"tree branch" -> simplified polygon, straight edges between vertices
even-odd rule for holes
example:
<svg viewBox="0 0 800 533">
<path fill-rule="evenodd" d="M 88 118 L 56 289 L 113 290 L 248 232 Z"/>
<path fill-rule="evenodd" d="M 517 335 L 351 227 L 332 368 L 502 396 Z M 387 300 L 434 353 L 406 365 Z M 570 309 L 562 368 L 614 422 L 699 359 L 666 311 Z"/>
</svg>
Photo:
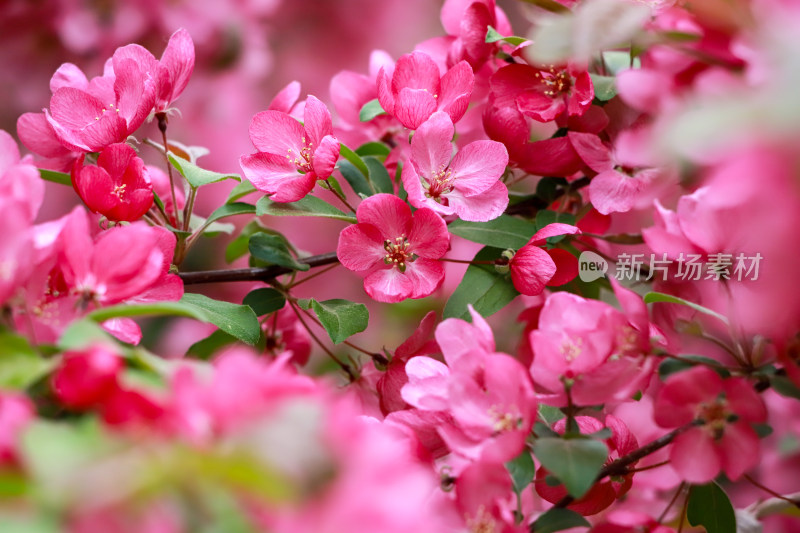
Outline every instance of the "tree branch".
<svg viewBox="0 0 800 533">
<path fill-rule="evenodd" d="M 293 272 L 289 268 L 277 266 L 267 267 L 187 272 L 180 272 L 179 275 L 185 285 L 222 282 L 253 281 L 269 281 L 281 275 Z M 330 252 L 297 260 L 298 262 L 308 264 L 311 268 L 332 264 L 339 261 L 336 252 Z"/>
</svg>

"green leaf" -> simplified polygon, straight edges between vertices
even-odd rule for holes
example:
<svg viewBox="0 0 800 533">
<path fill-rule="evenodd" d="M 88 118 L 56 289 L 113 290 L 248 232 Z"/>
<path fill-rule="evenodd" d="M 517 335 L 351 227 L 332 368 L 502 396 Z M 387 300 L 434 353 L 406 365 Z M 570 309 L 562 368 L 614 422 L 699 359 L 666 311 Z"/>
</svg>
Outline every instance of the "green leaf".
<svg viewBox="0 0 800 533">
<path fill-rule="evenodd" d="M 476 311 L 485 317 L 495 313 L 514 299 L 519 293 L 514 287 L 508 275 L 498 273 L 493 265 L 470 265 L 467 269 L 462 280 L 447 302 L 443 314 L 444 318 L 459 318 L 470 320 L 470 316 L 467 305 L 472 304 Z M 485 247 L 476 254 L 474 260 L 479 261 L 493 260 L 499 257 L 503 250 L 495 248 Z"/>
<path fill-rule="evenodd" d="M 725 491 L 715 482 L 704 485 L 696 485 L 691 487 L 688 501 L 687 516 L 689 523 L 693 526 L 703 526 L 707 533 L 736 533 L 736 519 L 733 507 Z"/>
<path fill-rule="evenodd" d="M 379 142 L 367 142 L 354 151 L 361 157 L 368 156 L 384 157 L 388 156 L 391 150 L 386 144 Z"/>
<path fill-rule="evenodd" d="M 198 341 L 191 345 L 187 351 L 187 355 L 197 359 L 208 360 L 222 348 L 236 342 L 236 338 L 219 329 L 207 337 Z"/>
<path fill-rule="evenodd" d="M 257 220 L 251 220 L 248 224 L 243 227 L 239 235 L 228 244 L 225 253 L 225 260 L 230 263 L 248 253 L 248 249 L 249 239 L 253 234 L 261 232 L 273 232 L 266 228 Z"/>
<path fill-rule="evenodd" d="M 386 113 L 382 107 L 378 99 L 376 98 L 364 104 L 361 109 L 359 113 L 359 120 L 362 122 L 367 122 L 373 119 L 378 116 Z"/>
<path fill-rule="evenodd" d="M 341 174 L 350 185 L 354 192 L 359 195 L 366 196 L 370 196 L 376 193 L 376 192 L 369 180 L 368 173 L 366 175 L 361 172 L 354 166 L 348 162 L 340 162 L 338 168 Z"/>
<path fill-rule="evenodd" d="M 539 438 L 534 445 L 534 454 L 541 464 L 562 482 L 568 493 L 575 498 L 581 498 L 594 485 L 596 477 L 608 456 L 608 447 L 602 442 L 594 439 L 578 438 L 571 439 L 549 438 Z"/>
<path fill-rule="evenodd" d="M 251 193 L 257 190 L 251 182 L 247 180 L 243 180 L 235 186 L 231 191 L 226 201 L 226 203 L 230 204 Z"/>
<path fill-rule="evenodd" d="M 591 525 L 583 516 L 576 512 L 569 509 L 561 508 L 552 508 L 541 515 L 532 525 L 530 531 L 534 533 L 551 533 L 577 527 L 590 527 Z"/>
<path fill-rule="evenodd" d="M 185 293 L 180 303 L 187 306 L 203 317 L 203 321 L 211 323 L 227 333 L 248 344 L 253 345 L 257 344 L 261 335 L 261 328 L 254 311 L 248 306 L 235 304 L 228 302 L 215 300 L 199 294 Z"/>
<path fill-rule="evenodd" d="M 308 196 L 296 202 L 288 203 L 274 202 L 266 197 L 260 199 L 256 205 L 256 214 L 260 216 L 262 215 L 285 216 L 301 216 L 330 218 L 353 223 L 357 222 L 355 217 L 344 213 L 335 207 L 325 201 L 313 196 Z"/>
<path fill-rule="evenodd" d="M 190 184 L 194 188 L 228 179 L 232 179 L 242 182 L 241 175 L 230 173 L 228 174 L 215 172 L 204 169 L 186 160 L 168 153 L 168 158 L 171 163 Z"/>
<path fill-rule="evenodd" d="M 257 233 L 250 238 L 249 245 L 250 254 L 255 258 L 270 264 L 284 267 L 300 271 L 307 271 L 311 267 L 307 264 L 298 262 L 290 253 L 284 239 L 277 235 L 272 235 L 264 233 Z"/>
<path fill-rule="evenodd" d="M 653 303 L 673 303 L 687 306 L 695 310 L 716 318 L 727 325 L 729 320 L 724 316 L 712 310 L 695 303 L 667 294 L 656 292 L 650 292 L 644 295 L 644 301 L 646 304 Z"/>
<path fill-rule="evenodd" d="M 575 216 L 569 213 L 560 213 L 550 210 L 542 210 L 537 213 L 535 220 L 537 231 L 552 223 L 560 223 L 574 225 L 576 221 Z M 564 235 L 560 235 L 547 239 L 548 244 L 554 244 L 564 238 Z"/>
<path fill-rule="evenodd" d="M 80 349 L 95 343 L 106 344 L 114 342 L 111 336 L 96 323 L 89 318 L 72 322 L 62 334 L 57 343 L 58 348 L 66 351 Z"/>
<path fill-rule="evenodd" d="M 533 481 L 535 473 L 535 466 L 532 458 L 530 452 L 526 449 L 518 456 L 505 464 L 506 468 L 512 477 L 514 490 L 518 495 L 524 489 Z"/>
<path fill-rule="evenodd" d="M 685 355 L 681 354 L 679 359 L 668 357 L 659 364 L 658 370 L 659 378 L 663 381 L 672 374 L 700 365 L 704 365 L 718 373 L 721 377 L 725 378 L 730 377 L 730 372 L 725 369 L 720 367 L 720 363 L 713 359 L 704 356 L 694 355 Z"/>
<path fill-rule="evenodd" d="M 72 186 L 71 178 L 70 174 L 51 170 L 43 169 L 38 169 L 41 177 L 44 180 L 59 184 L 68 186 Z"/>
<path fill-rule="evenodd" d="M 593 85 L 595 98 L 601 101 L 608 101 L 615 97 L 617 93 L 615 83 L 615 78 L 612 76 L 603 76 L 598 74 L 590 73 L 590 75 Z"/>
<path fill-rule="evenodd" d="M 257 316 L 263 316 L 283 308 L 285 304 L 285 297 L 277 290 L 270 288 L 260 288 L 252 291 L 244 297 L 243 304 L 251 307 Z"/>
<path fill-rule="evenodd" d="M 365 177 L 369 177 L 369 170 L 366 165 L 360 156 L 345 145 L 340 143 L 340 155 L 346 159 L 350 163 Z"/>
<path fill-rule="evenodd" d="M 525 246 L 537 229 L 535 225 L 525 220 L 507 215 L 502 215 L 496 219 L 486 222 L 473 222 L 457 220 L 448 225 L 448 230 L 453 234 L 474 242 L 499 248 L 505 248 L 518 249 Z"/>
<path fill-rule="evenodd" d="M 311 298 L 311 307 L 328 333 L 334 344 L 339 344 L 352 335 L 365 330 L 368 325 L 369 314 L 365 305 L 342 299 L 335 299 L 319 302 Z"/>
<path fill-rule="evenodd" d="M 780 375 L 773 375 L 769 377 L 771 386 L 776 392 L 785 397 L 797 399 L 800 399 L 800 389 L 795 385 L 793 381 L 786 376 Z"/>
<path fill-rule="evenodd" d="M 393 184 L 390 176 L 383 163 L 375 157 L 368 156 L 363 159 L 369 170 L 369 179 L 373 188 L 374 188 L 377 193 L 385 193 L 394 194 L 394 189 Z"/>
<path fill-rule="evenodd" d="M 233 203 L 227 203 L 216 209 L 205 221 L 204 225 L 207 226 L 220 219 L 232 216 L 246 214 L 255 214 L 256 210 L 255 206 L 252 204 L 240 202 Z"/>
<path fill-rule="evenodd" d="M 9 333 L 0 333 L 0 389 L 12 389 L 19 390 L 24 389 L 44 376 L 54 367 L 56 360 L 52 359 L 47 360 L 42 358 L 31 346 L 27 340 L 23 337 Z"/>
<path fill-rule="evenodd" d="M 521 37 L 515 36 L 504 37 L 491 26 L 488 26 L 487 35 L 486 33 L 485 42 L 488 43 L 494 43 L 500 41 L 504 41 L 514 46 L 524 43 L 527 39 Z"/>
</svg>

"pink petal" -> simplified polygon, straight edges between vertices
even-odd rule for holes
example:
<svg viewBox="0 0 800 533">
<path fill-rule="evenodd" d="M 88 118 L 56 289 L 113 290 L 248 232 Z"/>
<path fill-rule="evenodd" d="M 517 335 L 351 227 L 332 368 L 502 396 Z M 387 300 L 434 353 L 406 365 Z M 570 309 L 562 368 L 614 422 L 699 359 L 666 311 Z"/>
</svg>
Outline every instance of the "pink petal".
<svg viewBox="0 0 800 533">
<path fill-rule="evenodd" d="M 516 160 L 522 169 L 532 174 L 543 176 L 568 176 L 580 170 L 582 163 L 578 155 L 566 137 L 561 137 L 542 140 L 526 144 L 524 154 Z"/>
<path fill-rule="evenodd" d="M 466 61 L 461 61 L 446 72 L 441 81 L 441 88 L 438 94 L 438 103 L 439 109 L 446 111 L 450 116 L 454 123 L 459 121 L 464 115 L 468 107 L 470 98 L 474 87 L 474 74 L 472 69 Z"/>
<path fill-rule="evenodd" d="M 553 120 L 567 108 L 563 98 L 559 96 L 552 98 L 536 91 L 524 91 L 517 97 L 516 102 L 517 107 L 523 115 L 527 116 L 541 122 L 548 122 Z"/>
<path fill-rule="evenodd" d="M 394 115 L 395 99 L 391 87 L 391 74 L 388 74 L 385 67 L 380 70 L 376 81 L 378 93 L 378 98 L 382 108 L 390 115 Z"/>
<path fill-rule="evenodd" d="M 537 246 L 541 246 L 546 244 L 546 239 L 551 237 L 563 235 L 579 234 L 582 232 L 575 226 L 562 223 L 552 223 L 537 231 L 532 237 L 528 243 Z"/>
<path fill-rule="evenodd" d="M 294 165 L 288 161 L 284 156 L 260 152 L 255 154 L 240 157 L 240 165 L 246 178 L 251 181 L 256 188 L 271 195 L 270 199 L 279 202 L 293 202 L 302 199 L 313 189 L 316 183 L 316 177 L 314 173 L 300 174 Z"/>
<path fill-rule="evenodd" d="M 100 326 L 120 341 L 134 345 L 138 345 L 142 337 L 142 333 L 140 328 L 136 322 L 129 318 L 116 318 L 102 322 Z"/>
<path fill-rule="evenodd" d="M 538 70 L 528 65 L 516 64 L 511 64 L 500 69 L 490 78 L 490 83 L 493 99 L 493 105 L 501 108 L 505 107 L 517 109 L 517 98 L 520 94 L 541 83 L 536 76 Z"/>
<path fill-rule="evenodd" d="M 399 121 L 406 127 L 410 129 L 416 129 L 432 115 L 436 111 L 437 103 L 433 95 L 429 92 L 423 89 L 402 88 L 397 95 L 395 102 L 394 114 Z"/>
<path fill-rule="evenodd" d="M 655 225 L 641 231 L 646 244 L 655 252 L 667 254 L 669 258 L 676 259 L 683 253 L 688 254 L 701 253 L 700 249 L 688 240 L 680 226 L 679 218 L 676 212 L 664 208 L 657 198 L 654 202 L 653 218 Z"/>
<path fill-rule="evenodd" d="M 556 266 L 556 271 L 553 276 L 546 284 L 548 286 L 560 286 L 573 280 L 578 274 L 578 258 L 566 250 L 555 248 L 546 251 Z"/>
<path fill-rule="evenodd" d="M 614 170 L 610 170 L 601 173 L 594 177 L 589 186 L 589 196 L 590 200 L 599 213 L 606 214 L 617 212 L 626 212 L 632 209 L 641 187 L 641 182 L 635 178 L 623 174 Z"/>
<path fill-rule="evenodd" d="M 369 270 L 382 262 L 386 252 L 383 246 L 384 240 L 379 230 L 371 224 L 359 223 L 343 229 L 339 236 L 337 248 L 337 255 L 342 265 L 353 271 L 360 272 Z"/>
<path fill-rule="evenodd" d="M 377 97 L 377 92 L 375 82 L 365 75 L 350 71 L 341 71 L 332 78 L 330 84 L 330 90 L 331 100 L 340 119 L 350 125 L 357 126 L 360 122 L 360 111 L 364 104 Z"/>
<path fill-rule="evenodd" d="M 445 223 L 440 216 L 430 209 L 423 208 L 417 210 L 413 215 L 407 238 L 411 246 L 412 252 L 424 258 L 438 259 L 445 254 L 448 249 L 450 236 Z"/>
<path fill-rule="evenodd" d="M 51 93 L 55 93 L 59 89 L 63 87 L 71 87 L 85 91 L 89 83 L 85 75 L 81 69 L 72 63 L 64 63 L 57 69 L 51 78 L 50 83 L 50 87 Z"/>
<path fill-rule="evenodd" d="M 0 177 L 2 177 L 5 172 L 13 166 L 19 163 L 20 159 L 20 154 L 18 146 L 11 135 L 4 130 L 0 130 Z"/>
<path fill-rule="evenodd" d="M 615 294 L 625 314 L 633 326 L 641 333 L 647 334 L 649 330 L 649 316 L 647 307 L 640 295 L 620 285 L 618 281 L 612 275 L 609 279 Z"/>
<path fill-rule="evenodd" d="M 724 381 L 723 386 L 727 403 L 736 415 L 743 421 L 753 423 L 760 423 L 767 421 L 767 411 L 764 402 L 759 394 L 755 391 L 750 383 L 746 380 L 738 378 L 732 378 Z"/>
<path fill-rule="evenodd" d="M 60 126 L 71 129 L 79 130 L 94 122 L 102 115 L 104 110 L 104 103 L 85 92 L 71 87 L 64 87 L 57 90 L 53 95 L 50 102 L 50 113 L 52 117 Z"/>
<path fill-rule="evenodd" d="M 594 90 L 590 75 L 587 70 L 583 70 L 576 75 L 572 71 L 571 73 L 574 77 L 574 83 L 567 104 L 567 110 L 569 115 L 582 115 L 586 109 L 590 106 L 594 96 Z"/>
<path fill-rule="evenodd" d="M 535 296 L 542 293 L 547 283 L 554 275 L 557 267 L 548 253 L 537 246 L 529 244 L 519 250 L 512 259 L 510 265 L 511 278 L 515 287 L 520 293 L 531 296 Z"/>
<path fill-rule="evenodd" d="M 364 289 L 371 298 L 377 301 L 387 303 L 396 303 L 413 296 L 414 288 L 411 278 L 405 274 L 400 272 L 397 268 L 387 266 L 387 268 L 377 270 L 367 276 L 364 280 Z"/>
<path fill-rule="evenodd" d="M 760 462 L 759 443 L 759 437 L 747 422 L 741 421 L 726 426 L 722 438 L 716 444 L 721 457 L 722 469 L 730 480 L 737 481 L 741 476 Z"/>
<path fill-rule="evenodd" d="M 421 321 L 419 325 L 412 335 L 395 350 L 395 358 L 405 358 L 423 351 L 426 347 L 438 352 L 435 341 L 428 340 L 433 335 L 437 320 L 437 316 L 435 311 L 429 311 Z M 426 351 L 424 353 L 434 353 Z"/>
<path fill-rule="evenodd" d="M 454 158 L 450 166 L 455 178 L 455 188 L 465 196 L 473 196 L 484 192 L 495 186 L 505 171 L 508 164 L 508 152 L 503 144 L 495 141 L 483 140 L 473 142 L 460 149 Z"/>
<path fill-rule="evenodd" d="M 447 168 L 450 163 L 453 150 L 451 141 L 455 132 L 452 120 L 445 112 L 434 112 L 418 129 L 411 140 L 411 162 L 419 174 L 427 178 Z"/>
<path fill-rule="evenodd" d="M 194 44 L 188 31 L 183 27 L 173 33 L 161 57 L 160 62 L 167 69 L 172 87 L 169 99 L 170 102 L 174 101 L 183 91 L 187 85 L 194 68 L 195 60 L 195 49 Z"/>
<path fill-rule="evenodd" d="M 380 230 L 383 238 L 392 240 L 403 235 L 408 236 L 412 225 L 412 216 L 410 207 L 397 197 L 389 194 L 382 193 L 371 196 L 363 201 L 358 207 L 357 212 L 358 222 L 371 224 Z"/>
<path fill-rule="evenodd" d="M 423 298 L 428 296 L 439 287 L 444 278 L 444 267 L 440 262 L 433 260 L 420 257 L 413 262 L 408 263 L 405 274 L 412 283 L 413 290 L 410 298 Z"/>
<path fill-rule="evenodd" d="M 496 23 L 494 15 L 494 5 L 489 3 L 473 2 L 469 6 L 465 11 L 460 26 L 460 33 L 464 46 L 465 54 L 471 65 L 478 69 L 487 58 L 488 58 L 495 44 L 485 42 L 487 27 Z"/>
<path fill-rule="evenodd" d="M 339 158 L 340 150 L 340 144 L 336 138 L 330 135 L 326 135 L 322 140 L 313 154 L 312 159 L 312 167 L 318 179 L 326 179 L 332 174 L 336 163 Z"/>
<path fill-rule="evenodd" d="M 279 91 L 270 103 L 267 109 L 282 112 L 288 114 L 300 96 L 301 89 L 301 85 L 299 81 L 292 81 Z"/>
<path fill-rule="evenodd" d="M 492 220 L 500 216 L 505 210 L 509 202 L 508 191 L 507 187 L 500 181 L 495 181 L 493 185 L 488 189 L 478 194 L 471 196 L 462 196 L 461 191 L 457 188 L 446 196 L 450 204 L 461 220 L 483 222 Z"/>
<path fill-rule="evenodd" d="M 675 92 L 672 78 L 669 74 L 649 69 L 628 69 L 618 74 L 615 83 L 619 94 L 624 102 L 640 112 L 651 113 L 660 109 L 662 102 Z"/>
<path fill-rule="evenodd" d="M 285 159 L 288 154 L 296 158 L 303 148 L 301 140 L 304 134 L 303 125 L 286 113 L 267 110 L 254 115 L 249 128 L 249 133 L 252 143 L 260 151 L 280 155 Z"/>
<path fill-rule="evenodd" d="M 310 94 L 306 101 L 304 113 L 304 124 L 305 134 L 312 147 L 318 147 L 322 141 L 323 137 L 333 134 L 332 120 L 330 112 L 324 104 L 320 100 Z"/>
<path fill-rule="evenodd" d="M 656 398 L 654 409 L 654 419 L 657 424 L 663 427 L 677 427 L 690 422 L 695 418 L 695 411 L 700 403 L 714 400 L 723 389 L 723 382 L 721 377 L 714 371 L 704 366 L 697 366 L 688 370 L 680 372 L 669 377 Z"/>
<path fill-rule="evenodd" d="M 77 172 L 73 172 L 72 177 L 73 184 L 80 197 L 90 210 L 96 213 L 101 213 L 105 215 L 113 209 L 120 201 L 113 193 L 115 185 L 114 181 L 108 173 L 103 169 L 94 165 L 84 167 Z"/>
<path fill-rule="evenodd" d="M 432 58 L 424 53 L 416 51 L 403 56 L 397 61 L 392 79 L 391 90 L 395 95 L 405 88 L 427 91 L 431 96 L 440 92 L 440 76 L 438 67 Z"/>
<path fill-rule="evenodd" d="M 574 148 L 584 162 L 594 171 L 600 173 L 608 170 L 612 170 L 614 165 L 612 159 L 610 150 L 603 144 L 599 136 L 588 133 L 574 132 L 572 131 L 568 133 L 568 137 Z"/>
<path fill-rule="evenodd" d="M 425 192 L 422 185 L 421 178 L 414 167 L 413 160 L 410 163 L 403 166 L 401 176 L 401 180 L 408 195 L 407 199 L 410 204 L 416 208 L 429 208 L 443 215 L 449 215 L 454 213 L 454 209 L 450 207 L 436 202 L 433 198 L 429 198 L 425 196 Z"/>
<path fill-rule="evenodd" d="M 403 400 L 413 407 L 424 410 L 446 410 L 448 406 L 448 379 L 450 375 L 450 369 L 444 364 L 434 359 L 424 356 L 413 357 L 406 363 L 405 372 L 408 377 L 408 383 L 401 388 L 401 395 Z"/>
<path fill-rule="evenodd" d="M 116 143 L 110 145 L 103 150 L 98 157 L 98 165 L 107 171 L 113 177 L 120 180 L 123 175 L 130 164 L 133 158 L 137 157 L 135 149 L 124 143 Z"/>
<path fill-rule="evenodd" d="M 48 122 L 44 113 L 25 113 L 18 118 L 17 125 L 17 133 L 21 141 L 30 151 L 47 158 L 52 158 L 61 157 L 70 154 L 70 150 L 61 143 L 55 133 L 52 126 Z M 2 168 L 2 163 L 0 163 L 0 168 Z"/>
<path fill-rule="evenodd" d="M 115 75 L 114 88 L 117 114 L 127 122 L 127 131 L 126 136 L 140 127 L 155 105 L 155 88 L 154 81 L 149 78 L 144 66 L 131 59 L 126 59 L 119 62 L 115 61 L 114 68 Z M 115 109 L 109 109 L 106 114 L 115 113 Z"/>
<path fill-rule="evenodd" d="M 110 144 L 123 141 L 127 138 L 128 132 L 128 127 L 124 119 L 115 113 L 107 113 L 97 121 L 90 124 L 81 131 L 77 133 L 77 137 L 81 142 L 88 149 L 83 151 L 99 152 Z"/>
<path fill-rule="evenodd" d="M 701 428 L 693 428 L 678 436 L 673 443 L 670 453 L 670 464 L 683 480 L 690 483 L 699 484 L 706 483 L 714 479 L 720 473 L 721 463 L 712 440 Z"/>
<path fill-rule="evenodd" d="M 446 0 L 443 5 L 440 12 L 440 20 L 447 34 L 452 35 L 459 35 L 461 22 L 465 11 L 474 0 Z"/>
</svg>

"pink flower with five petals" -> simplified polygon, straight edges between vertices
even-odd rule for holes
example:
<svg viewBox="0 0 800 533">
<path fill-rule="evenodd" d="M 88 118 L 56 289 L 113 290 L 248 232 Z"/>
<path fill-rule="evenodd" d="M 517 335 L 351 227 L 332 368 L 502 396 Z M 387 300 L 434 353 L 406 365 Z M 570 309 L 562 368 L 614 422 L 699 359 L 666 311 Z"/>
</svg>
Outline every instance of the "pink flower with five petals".
<svg viewBox="0 0 800 533">
<path fill-rule="evenodd" d="M 437 260 L 446 253 L 449 243 L 449 234 L 443 220 L 432 210 L 425 208 L 419 209 L 412 215 L 410 207 L 397 197 L 389 194 L 377 194 L 364 200 L 357 209 L 358 223 L 343 230 L 339 237 L 337 252 L 340 262 L 347 268 L 365 276 L 364 287 L 368 295 L 378 301 L 390 303 L 398 302 L 408 298 L 422 298 L 428 296 L 439 286 L 444 276 L 444 268 Z"/>
</svg>

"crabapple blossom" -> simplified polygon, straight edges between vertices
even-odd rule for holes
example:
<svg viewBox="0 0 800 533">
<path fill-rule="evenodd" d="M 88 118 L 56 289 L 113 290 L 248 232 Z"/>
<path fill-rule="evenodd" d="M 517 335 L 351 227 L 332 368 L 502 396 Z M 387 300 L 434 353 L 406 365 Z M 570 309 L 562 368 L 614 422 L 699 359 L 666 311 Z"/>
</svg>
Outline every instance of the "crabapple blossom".
<svg viewBox="0 0 800 533">
<path fill-rule="evenodd" d="M 515 287 L 520 293 L 530 296 L 541 294 L 546 286 L 558 286 L 567 283 L 576 277 L 578 273 L 578 265 L 577 258 L 565 250 L 554 248 L 546 251 L 543 247 L 549 237 L 581 233 L 578 228 L 567 224 L 552 223 L 537 231 L 526 245 L 516 252 L 509 263 L 511 278 Z"/>
<path fill-rule="evenodd" d="M 262 111 L 253 117 L 249 130 L 251 140 L 258 152 L 240 157 L 240 164 L 245 175 L 258 189 L 268 194 L 274 202 L 294 202 L 306 196 L 314 187 L 318 179 L 324 180 L 330 176 L 339 157 L 339 143 L 334 136 L 330 112 L 315 96 L 309 96 L 304 107 L 304 120 L 302 124 L 285 112 L 273 110 Z"/>
<path fill-rule="evenodd" d="M 451 140 L 454 134 L 454 127 L 449 115 L 439 110 L 418 128 L 411 142 L 411 157 L 403 167 L 402 180 L 411 204 L 418 208 L 427 207 L 442 215 L 456 214 L 461 219 L 471 221 L 486 221 L 494 219 L 503 213 L 508 203 L 508 192 L 506 186 L 498 180 L 504 172 L 508 161 L 506 149 L 502 144 L 494 141 L 476 141 L 462 147 L 453 158 Z"/>
<path fill-rule="evenodd" d="M 364 289 L 371 298 L 383 302 L 398 302 L 408 298 L 423 298 L 430 295 L 440 284 L 444 276 L 444 268 L 437 260 L 446 253 L 450 237 L 443 220 L 432 209 L 422 208 L 412 214 L 408 205 L 394 195 L 378 194 L 364 200 L 357 209 L 357 224 L 344 229 L 339 236 L 337 255 L 343 266 L 364 276 Z"/>
<path fill-rule="evenodd" d="M 60 402 L 72 409 L 79 410 L 87 409 L 100 405 L 110 397 L 119 386 L 118 379 L 123 367 L 123 361 L 120 356 L 103 346 L 97 345 L 78 352 L 66 352 L 62 362 L 54 374 L 52 384 L 54 391 Z"/>
</svg>

